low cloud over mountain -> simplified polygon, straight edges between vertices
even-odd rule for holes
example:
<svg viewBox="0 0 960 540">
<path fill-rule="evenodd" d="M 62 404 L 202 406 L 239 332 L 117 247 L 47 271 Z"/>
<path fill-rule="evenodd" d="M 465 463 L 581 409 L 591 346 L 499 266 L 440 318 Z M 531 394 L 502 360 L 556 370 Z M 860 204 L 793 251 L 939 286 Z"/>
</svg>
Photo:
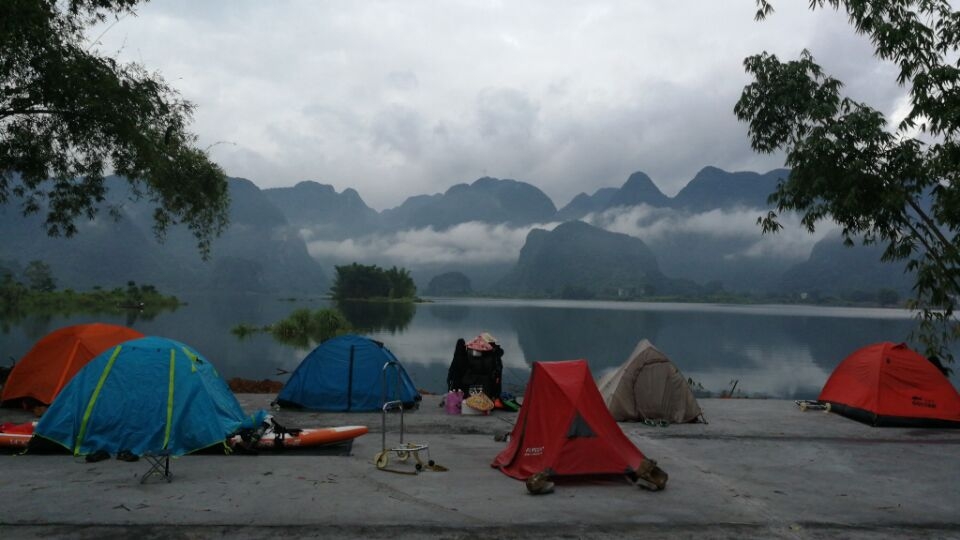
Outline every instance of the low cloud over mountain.
<svg viewBox="0 0 960 540">
<path fill-rule="evenodd" d="M 784 229 L 776 234 L 762 234 L 756 219 L 767 211 L 761 208 L 716 209 L 697 213 L 642 206 L 616 208 L 585 216 L 584 221 L 614 232 L 619 232 L 640 238 L 653 245 L 658 245 L 677 235 L 700 235 L 719 241 L 738 241 L 739 248 L 725 253 L 728 258 L 742 258 L 771 257 L 790 260 L 800 260 L 808 257 L 813 247 L 832 228 L 822 227 L 812 234 L 800 227 L 799 218 L 791 214 L 783 216 Z"/>
<path fill-rule="evenodd" d="M 306 238 L 309 252 L 316 258 L 341 263 L 353 261 L 378 261 L 382 264 L 392 264 L 414 267 L 427 263 L 436 264 L 460 264 L 466 266 L 477 264 L 510 263 L 515 261 L 530 230 L 534 228 L 551 229 L 558 223 L 535 224 L 514 228 L 504 224 L 495 225 L 476 221 L 456 225 L 445 230 L 439 230 L 429 227 L 368 235 L 344 240 L 329 240 L 311 239 L 308 232 Z"/>
<path fill-rule="evenodd" d="M 817 275 L 844 275 L 844 268 L 857 268 L 859 274 L 873 276 L 868 284 L 833 279 L 837 287 L 864 286 L 874 291 L 883 286 L 903 291 L 905 281 L 899 268 L 893 273 L 877 260 L 875 250 L 855 248 L 837 253 L 821 243 L 836 228 L 825 222 L 811 235 L 793 214 L 782 215 L 783 231 L 763 236 L 756 219 L 770 209 L 764 201 L 787 172 L 781 168 L 767 173 L 729 172 L 706 166 L 674 197 L 665 196 L 649 176 L 637 171 L 621 185 L 578 196 L 560 210 L 539 188 L 526 182 L 485 177 L 470 183 L 455 184 L 443 193 L 411 196 L 399 207 L 378 212 L 369 207 L 358 192 L 349 188 L 338 193 L 332 186 L 304 181 L 293 187 L 261 190 L 247 180 L 231 179 L 231 227 L 213 246 L 213 261 L 200 263 L 189 234 L 174 228 L 165 244 L 157 244 L 149 237 L 150 211 L 145 205 L 126 202 L 123 190 L 112 193 L 112 200 L 123 204 L 124 221 L 119 223 L 99 221 L 84 225 L 77 240 L 47 240 L 36 220 L 19 220 L 9 212 L 0 213 L 11 249 L 0 250 L 0 257 L 22 266 L 25 246 L 38 247 L 38 258 L 47 259 L 68 286 L 111 285 L 129 280 L 150 282 L 178 290 L 224 288 L 264 292 L 288 289 L 324 293 L 331 266 L 356 262 L 408 268 L 421 288 L 440 273 L 459 272 L 468 278 L 475 292 L 492 292 L 515 267 L 531 241 L 566 223 L 579 220 L 587 227 L 628 236 L 641 242 L 657 261 L 658 288 L 632 283 L 632 289 L 695 291 L 697 287 L 764 294 L 770 292 L 798 294 L 817 284 L 824 293 L 835 291 L 803 278 L 815 267 Z M 608 255 L 595 250 L 590 238 L 606 246 L 627 245 L 596 232 L 580 235 L 582 256 L 600 260 Z M 565 253 L 559 272 L 575 267 L 614 288 L 602 265 L 574 265 L 574 253 Z M 512 281 L 510 293 L 532 292 L 530 279 Z M 87 263 L 98 265 L 99 271 L 83 271 Z M 548 263 L 538 260 L 534 267 L 545 269 Z M 579 275 L 576 286 L 590 282 Z M 92 262 L 110 259 L 108 267 Z"/>
</svg>

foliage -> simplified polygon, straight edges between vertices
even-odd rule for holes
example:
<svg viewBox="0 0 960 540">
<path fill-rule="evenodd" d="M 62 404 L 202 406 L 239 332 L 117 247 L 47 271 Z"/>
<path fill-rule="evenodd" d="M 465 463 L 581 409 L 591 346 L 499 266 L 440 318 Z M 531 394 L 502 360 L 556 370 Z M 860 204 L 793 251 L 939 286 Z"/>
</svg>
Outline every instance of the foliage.
<svg viewBox="0 0 960 540">
<path fill-rule="evenodd" d="M 56 284 L 50 266 L 43 262 L 38 260 L 30 261 L 24 271 L 24 276 L 28 283 L 29 288 L 33 291 L 50 292 L 56 290 Z"/>
<path fill-rule="evenodd" d="M 390 269 L 385 271 L 386 278 L 389 284 L 388 298 L 395 299 L 411 299 L 416 296 L 417 288 L 408 270 L 394 266 Z"/>
<path fill-rule="evenodd" d="M 841 226 L 845 242 L 851 246 L 855 238 L 885 246 L 883 260 L 907 260 L 907 269 L 916 273 L 910 307 L 917 310 L 920 322 L 916 334 L 928 354 L 952 359 L 948 344 L 960 336 L 960 325 L 953 315 L 960 292 L 960 71 L 954 62 L 960 49 L 960 15 L 944 0 L 810 0 L 811 9 L 827 7 L 845 10 L 855 31 L 870 38 L 878 58 L 895 63 L 899 69 L 898 83 L 908 89 L 911 107 L 905 119 L 894 129 L 888 129 L 887 119 L 879 111 L 841 95 L 842 82 L 825 74 L 810 52 L 804 50 L 797 60 L 785 62 L 766 52 L 746 58 L 743 65 L 754 81 L 746 86 L 733 111 L 741 121 L 748 122 L 752 147 L 759 152 L 785 151 L 790 175 L 769 198 L 778 210 L 758 219 L 765 233 L 781 230 L 777 212 L 796 211 L 802 214 L 802 224 L 811 232 L 817 223 L 830 218 Z M 773 13 L 767 0 L 757 0 L 759 20 Z"/>
<path fill-rule="evenodd" d="M 16 281 L 12 273 L 5 273 L 0 284 L 0 305 L 5 310 L 12 310 L 21 305 L 30 293 L 29 289 L 21 283 Z"/>
<path fill-rule="evenodd" d="M 258 327 L 242 323 L 231 328 L 231 333 L 241 339 L 243 339 L 251 335 L 260 331 Z"/>
<path fill-rule="evenodd" d="M 208 256 L 211 240 L 222 232 L 227 224 L 229 199 L 224 171 L 209 160 L 205 151 L 195 148 L 196 137 L 185 130 L 195 106 L 181 98 L 160 76 L 135 63 L 123 64 L 98 54 L 84 34 L 93 25 L 132 14 L 140 0 L 6 0 L 0 3 L 0 154 L 0 205 L 19 200 L 24 215 L 46 211 L 45 225 L 49 236 L 71 236 L 77 232 L 75 221 L 84 215 L 92 220 L 105 196 L 104 174 L 107 167 L 130 181 L 134 198 L 148 197 L 156 206 L 154 210 L 154 231 L 161 239 L 170 224 L 183 223 L 193 232 L 202 254 Z"/>
<path fill-rule="evenodd" d="M 412 279 L 408 270 L 395 267 L 385 270 L 375 265 L 361 265 L 356 262 L 350 265 L 336 266 L 336 274 L 334 283 L 331 289 L 332 296 L 338 300 L 365 299 L 414 299 L 416 295 L 416 286 Z"/>
<path fill-rule="evenodd" d="M 78 292 L 71 289 L 59 290 L 29 287 L 16 279 L 12 273 L 7 273 L 0 281 L 0 319 L 6 322 L 19 319 L 26 315 L 58 315 L 67 316 L 79 313 L 95 314 L 116 312 L 121 308 L 136 307 L 136 309 L 123 309 L 126 315 L 128 327 L 138 319 L 150 320 L 162 311 L 179 307 L 180 302 L 175 296 L 164 296 L 151 285 L 138 286 L 132 281 L 128 282 L 127 288 L 118 287 L 108 291 L 97 287 L 87 292 Z M 53 284 L 53 279 L 48 267 L 45 275 Z M 34 261 L 30 264 L 39 263 L 38 267 L 46 266 L 38 261 Z"/>
<path fill-rule="evenodd" d="M 350 331 L 351 327 L 346 318 L 338 311 L 334 309 L 321 309 L 314 311 L 303 308 L 294 311 L 286 318 L 274 324 L 258 328 L 247 324 L 239 324 L 231 329 L 231 333 L 241 339 L 257 332 L 268 332 L 278 341 L 302 348 L 308 348 L 311 343 L 318 343 L 330 338 Z"/>
</svg>

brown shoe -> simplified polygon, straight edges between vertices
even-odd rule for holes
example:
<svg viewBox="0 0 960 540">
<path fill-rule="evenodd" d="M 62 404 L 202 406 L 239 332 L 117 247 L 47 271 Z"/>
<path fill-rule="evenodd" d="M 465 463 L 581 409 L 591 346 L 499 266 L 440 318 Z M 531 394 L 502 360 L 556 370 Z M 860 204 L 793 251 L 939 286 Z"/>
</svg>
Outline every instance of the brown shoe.
<svg viewBox="0 0 960 540">
<path fill-rule="evenodd" d="M 635 484 L 640 487 L 654 491 L 665 489 L 668 479 L 668 474 L 657 466 L 656 461 L 645 458 L 634 472 L 632 476 Z"/>
<path fill-rule="evenodd" d="M 525 482 L 528 492 L 535 495 L 548 494 L 553 492 L 554 488 L 554 483 L 549 480 L 549 476 L 547 472 L 540 472 L 528 478 Z"/>
</svg>

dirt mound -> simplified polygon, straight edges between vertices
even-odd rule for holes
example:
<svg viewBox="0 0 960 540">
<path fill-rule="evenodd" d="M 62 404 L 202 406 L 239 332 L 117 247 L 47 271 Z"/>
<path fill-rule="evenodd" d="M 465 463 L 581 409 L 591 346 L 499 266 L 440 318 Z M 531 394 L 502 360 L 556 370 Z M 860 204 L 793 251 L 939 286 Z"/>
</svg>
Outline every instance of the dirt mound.
<svg viewBox="0 0 960 540">
<path fill-rule="evenodd" d="M 259 381 L 234 377 L 236 378 L 229 379 L 228 384 L 231 390 L 235 393 L 277 393 L 284 387 L 282 382 L 265 379 Z"/>
</svg>

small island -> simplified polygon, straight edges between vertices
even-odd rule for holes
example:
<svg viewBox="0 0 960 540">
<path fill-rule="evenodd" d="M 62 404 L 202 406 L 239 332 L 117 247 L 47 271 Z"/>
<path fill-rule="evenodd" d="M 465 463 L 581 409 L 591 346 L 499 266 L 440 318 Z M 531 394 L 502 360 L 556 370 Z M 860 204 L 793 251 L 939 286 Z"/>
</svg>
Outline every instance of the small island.
<svg viewBox="0 0 960 540">
<path fill-rule="evenodd" d="M 270 333 L 277 341 L 301 348 L 306 348 L 335 336 L 352 331 L 370 331 L 380 328 L 387 328 L 393 331 L 404 328 L 413 317 L 414 303 L 422 301 L 416 296 L 416 286 L 408 270 L 395 267 L 383 269 L 375 265 L 363 265 L 356 263 L 335 267 L 337 273 L 334 284 L 331 288 L 331 298 L 336 302 L 336 308 L 325 308 L 312 311 L 308 309 L 297 309 L 284 319 L 273 324 L 262 326 L 239 324 L 230 331 L 241 339 L 258 332 Z M 367 307 L 375 303 L 384 303 L 384 309 L 355 309 L 360 301 Z"/>
<path fill-rule="evenodd" d="M 334 283 L 330 290 L 332 298 L 338 302 L 345 301 L 406 302 L 420 302 L 420 298 L 416 296 L 417 288 L 407 269 L 394 267 L 383 269 L 376 265 L 363 265 L 355 262 L 349 265 L 336 266 L 336 275 Z"/>
</svg>

